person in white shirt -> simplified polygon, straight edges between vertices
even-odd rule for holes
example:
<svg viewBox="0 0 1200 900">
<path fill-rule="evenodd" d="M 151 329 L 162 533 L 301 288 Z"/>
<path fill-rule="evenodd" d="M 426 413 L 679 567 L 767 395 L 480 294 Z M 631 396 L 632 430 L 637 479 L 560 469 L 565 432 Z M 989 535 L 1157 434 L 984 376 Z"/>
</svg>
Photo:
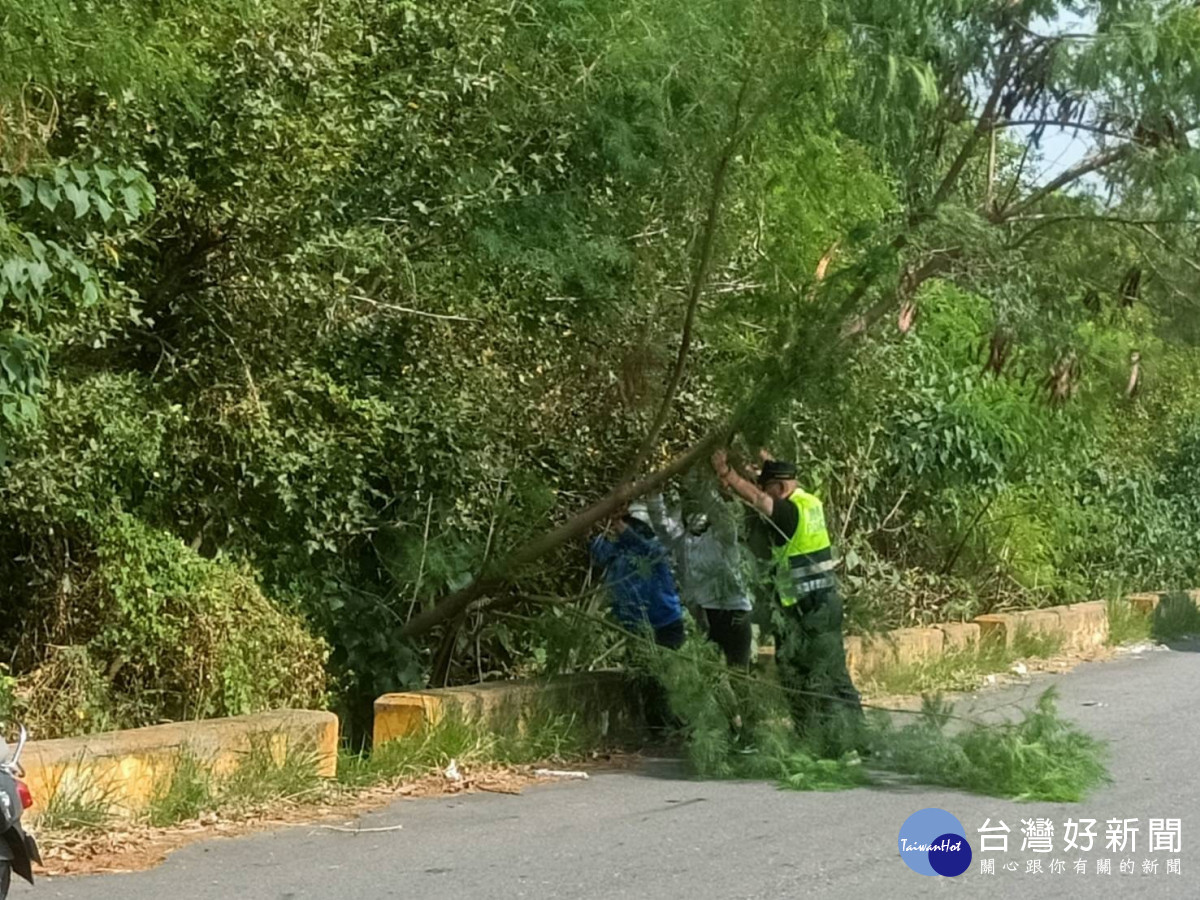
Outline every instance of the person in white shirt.
<svg viewBox="0 0 1200 900">
<path fill-rule="evenodd" d="M 744 668 L 750 665 L 752 636 L 751 625 L 751 601 L 743 569 L 742 551 L 738 539 L 739 510 L 709 489 L 694 501 L 669 509 L 661 493 L 648 498 L 647 505 L 652 525 L 659 540 L 673 553 L 681 599 L 694 611 L 710 639 L 721 648 L 729 665 Z"/>
</svg>

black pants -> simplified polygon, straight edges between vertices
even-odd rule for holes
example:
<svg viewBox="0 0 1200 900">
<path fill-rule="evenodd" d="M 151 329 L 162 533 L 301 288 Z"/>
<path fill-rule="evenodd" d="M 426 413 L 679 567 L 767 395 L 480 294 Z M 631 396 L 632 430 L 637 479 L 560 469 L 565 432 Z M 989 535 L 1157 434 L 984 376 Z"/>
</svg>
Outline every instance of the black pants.
<svg viewBox="0 0 1200 900">
<path fill-rule="evenodd" d="M 654 732 L 665 732 L 679 727 L 680 723 L 671 711 L 668 692 L 664 684 L 657 677 L 646 675 L 641 678 L 647 724 Z M 675 622 L 654 629 L 654 640 L 655 644 L 666 649 L 675 650 L 680 648 L 686 640 L 685 621 L 681 618 Z"/>
<path fill-rule="evenodd" d="M 835 588 L 811 593 L 802 597 L 794 606 L 782 608 L 782 626 L 777 635 L 777 663 L 781 684 L 788 689 L 788 700 L 796 730 L 803 737 L 838 721 L 853 726 L 862 721 L 861 699 L 853 684 L 846 665 L 842 627 L 843 609 Z"/>
<path fill-rule="evenodd" d="M 747 667 L 750 663 L 752 636 L 750 611 L 704 608 L 704 616 L 707 622 L 707 637 L 721 648 L 729 665 L 737 667 Z"/>
<path fill-rule="evenodd" d="M 654 629 L 654 640 L 657 645 L 670 649 L 679 649 L 685 641 L 686 635 L 684 621 L 682 617 L 673 623 Z"/>
</svg>

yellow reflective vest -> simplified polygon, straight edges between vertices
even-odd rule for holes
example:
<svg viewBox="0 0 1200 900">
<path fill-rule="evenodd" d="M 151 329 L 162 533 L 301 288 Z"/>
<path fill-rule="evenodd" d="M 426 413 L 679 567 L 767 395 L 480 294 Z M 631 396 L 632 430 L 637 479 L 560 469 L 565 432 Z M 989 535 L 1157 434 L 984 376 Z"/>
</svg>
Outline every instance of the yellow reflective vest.
<svg viewBox="0 0 1200 900">
<path fill-rule="evenodd" d="M 776 583 L 783 606 L 793 606 L 800 597 L 812 592 L 832 588 L 835 584 L 833 573 L 836 564 L 826 526 L 823 506 L 817 497 L 798 489 L 786 499 L 798 508 L 798 527 L 785 544 L 773 548 L 777 572 Z"/>
</svg>

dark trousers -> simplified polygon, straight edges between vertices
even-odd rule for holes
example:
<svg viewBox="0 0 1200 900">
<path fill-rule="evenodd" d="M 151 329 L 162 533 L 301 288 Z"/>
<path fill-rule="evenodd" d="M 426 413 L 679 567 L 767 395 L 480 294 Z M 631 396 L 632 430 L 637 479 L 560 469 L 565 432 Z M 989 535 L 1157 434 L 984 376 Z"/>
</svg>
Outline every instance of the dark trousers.
<svg viewBox="0 0 1200 900">
<path fill-rule="evenodd" d="M 678 727 L 680 723 L 671 712 L 668 692 L 664 684 L 657 678 L 651 675 L 645 675 L 641 678 L 647 724 L 654 732 L 662 732 Z M 678 650 L 686 640 L 685 621 L 681 618 L 675 622 L 654 629 L 654 643 L 660 647 L 671 650 Z"/>
<path fill-rule="evenodd" d="M 685 641 L 686 635 L 684 621 L 682 617 L 673 623 L 654 629 L 654 640 L 657 645 L 670 649 L 679 649 Z"/>
<path fill-rule="evenodd" d="M 852 727 L 862 721 L 861 699 L 851 680 L 846 664 L 842 628 L 843 610 L 838 591 L 834 588 L 807 594 L 792 606 L 781 609 L 782 622 L 776 638 L 776 660 L 781 684 L 786 688 L 793 721 L 799 736 L 806 737 L 839 720 Z"/>
<path fill-rule="evenodd" d="M 707 624 L 707 637 L 720 647 L 729 666 L 746 668 L 750 663 L 752 636 L 750 611 L 704 608 L 704 614 Z"/>
</svg>

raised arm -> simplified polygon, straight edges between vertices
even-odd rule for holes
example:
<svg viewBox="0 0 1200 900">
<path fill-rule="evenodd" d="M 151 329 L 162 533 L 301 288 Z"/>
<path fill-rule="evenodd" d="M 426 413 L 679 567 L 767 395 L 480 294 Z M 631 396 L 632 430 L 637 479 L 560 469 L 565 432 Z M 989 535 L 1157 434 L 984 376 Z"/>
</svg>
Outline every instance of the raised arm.
<svg viewBox="0 0 1200 900">
<path fill-rule="evenodd" d="M 753 483 L 729 466 L 726 450 L 718 450 L 713 454 L 712 465 L 721 483 L 738 495 L 747 503 L 768 517 L 772 516 L 774 508 L 774 500 Z"/>
<path fill-rule="evenodd" d="M 659 539 L 673 549 L 677 546 L 684 536 L 684 528 L 680 517 L 668 510 L 663 495 L 659 493 L 647 498 L 647 507 L 652 527 Z"/>
</svg>

